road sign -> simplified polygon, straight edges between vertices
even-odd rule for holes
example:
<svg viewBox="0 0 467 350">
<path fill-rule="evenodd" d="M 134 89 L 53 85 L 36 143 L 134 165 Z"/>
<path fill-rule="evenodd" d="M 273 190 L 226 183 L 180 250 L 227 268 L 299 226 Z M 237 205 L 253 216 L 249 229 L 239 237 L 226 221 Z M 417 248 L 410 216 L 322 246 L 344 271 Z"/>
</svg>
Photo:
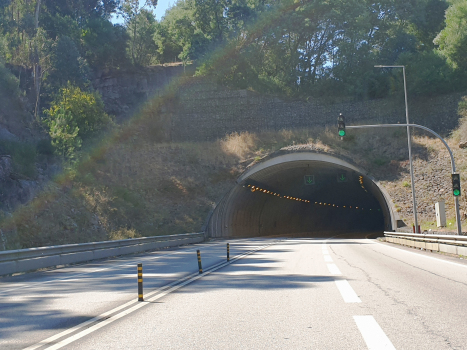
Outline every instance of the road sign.
<svg viewBox="0 0 467 350">
<path fill-rule="evenodd" d="M 337 182 L 347 182 L 348 179 L 347 174 L 346 172 L 339 172 L 337 176 Z"/>
<path fill-rule="evenodd" d="M 305 185 L 314 185 L 315 183 L 314 175 L 305 175 L 304 177 L 304 181 Z"/>
</svg>

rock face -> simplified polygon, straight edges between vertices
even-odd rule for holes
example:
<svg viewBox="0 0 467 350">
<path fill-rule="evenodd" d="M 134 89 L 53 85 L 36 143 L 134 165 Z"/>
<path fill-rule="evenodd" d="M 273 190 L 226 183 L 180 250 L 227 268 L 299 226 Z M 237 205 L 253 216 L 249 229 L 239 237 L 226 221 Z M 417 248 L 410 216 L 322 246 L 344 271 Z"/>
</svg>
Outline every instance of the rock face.
<svg viewBox="0 0 467 350">
<path fill-rule="evenodd" d="M 0 124 L 0 140 L 14 141 L 18 141 L 20 139 L 15 135 L 13 134 L 5 128 L 3 128 Z"/>
<path fill-rule="evenodd" d="M 193 74 L 193 67 L 187 70 L 181 65 L 174 65 L 172 66 L 153 66 L 141 68 L 133 71 L 123 71 L 101 72 L 96 72 L 96 78 L 93 82 L 93 87 L 101 93 L 107 112 L 115 116 L 118 122 L 130 117 L 145 101 L 152 97 L 163 94 L 165 88 L 177 77 L 190 72 Z"/>
<path fill-rule="evenodd" d="M 11 157 L 9 156 L 0 156 L 0 182 L 5 181 L 10 178 L 10 175 L 12 171 L 12 164 Z"/>
<path fill-rule="evenodd" d="M 12 161 L 10 156 L 0 156 L 0 210 L 11 211 L 19 205 L 24 204 L 32 200 L 39 187 L 39 182 L 25 179 L 16 179 L 13 170 Z"/>
</svg>

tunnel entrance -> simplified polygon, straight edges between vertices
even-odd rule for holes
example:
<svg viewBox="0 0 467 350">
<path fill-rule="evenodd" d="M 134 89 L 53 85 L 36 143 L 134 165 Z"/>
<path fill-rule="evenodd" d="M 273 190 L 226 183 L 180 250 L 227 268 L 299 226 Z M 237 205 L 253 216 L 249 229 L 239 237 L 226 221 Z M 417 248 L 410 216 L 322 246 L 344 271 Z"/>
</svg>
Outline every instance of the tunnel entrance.
<svg viewBox="0 0 467 350">
<path fill-rule="evenodd" d="M 291 234 L 303 236 L 323 236 L 351 232 L 372 232 L 390 230 L 395 226 L 395 217 L 389 196 L 361 169 L 337 157 L 320 153 L 308 152 L 277 155 L 249 169 L 237 180 L 237 184 L 219 203 L 209 219 L 207 230 L 210 237 L 248 237 Z"/>
</svg>

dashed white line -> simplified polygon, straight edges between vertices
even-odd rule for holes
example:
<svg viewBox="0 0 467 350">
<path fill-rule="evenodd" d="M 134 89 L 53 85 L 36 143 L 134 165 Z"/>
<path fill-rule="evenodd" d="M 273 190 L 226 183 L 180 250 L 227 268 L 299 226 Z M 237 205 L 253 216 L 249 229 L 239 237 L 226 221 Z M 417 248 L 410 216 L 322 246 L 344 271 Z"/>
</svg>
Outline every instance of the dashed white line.
<svg viewBox="0 0 467 350">
<path fill-rule="evenodd" d="M 333 261 L 330 255 L 325 254 L 324 257 L 325 262 L 333 262 Z"/>
<path fill-rule="evenodd" d="M 360 303 L 361 301 L 360 299 L 351 286 L 347 280 L 336 280 L 335 283 L 344 300 L 344 302 L 349 303 Z"/>
<path fill-rule="evenodd" d="M 369 350 L 395 350 L 395 348 L 389 339 L 374 318 L 370 315 L 363 316 L 353 316 L 359 330 L 360 331 Z"/>
<path fill-rule="evenodd" d="M 331 274 L 338 275 L 342 274 L 341 273 L 341 272 L 338 267 L 334 264 L 327 264 L 328 270 L 329 270 Z"/>
</svg>

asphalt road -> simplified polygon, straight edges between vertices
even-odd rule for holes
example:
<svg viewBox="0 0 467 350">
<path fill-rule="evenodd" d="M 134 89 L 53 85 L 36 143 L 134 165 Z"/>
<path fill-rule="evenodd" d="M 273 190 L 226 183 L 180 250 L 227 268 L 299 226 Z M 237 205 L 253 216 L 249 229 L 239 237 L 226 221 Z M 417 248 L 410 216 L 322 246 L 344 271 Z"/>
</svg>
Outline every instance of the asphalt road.
<svg viewBox="0 0 467 350">
<path fill-rule="evenodd" d="M 467 264 L 462 260 L 377 242 L 373 240 L 337 237 L 333 239 L 278 238 L 230 241 L 232 261 L 225 263 L 225 241 L 220 241 L 139 256 L 0 279 L 0 349 L 289 349 L 467 349 L 467 331 L 464 324 L 467 311 Z M 145 302 L 137 302 L 136 265 L 143 262 Z M 196 248 L 201 250 L 204 274 L 197 273 Z"/>
</svg>

